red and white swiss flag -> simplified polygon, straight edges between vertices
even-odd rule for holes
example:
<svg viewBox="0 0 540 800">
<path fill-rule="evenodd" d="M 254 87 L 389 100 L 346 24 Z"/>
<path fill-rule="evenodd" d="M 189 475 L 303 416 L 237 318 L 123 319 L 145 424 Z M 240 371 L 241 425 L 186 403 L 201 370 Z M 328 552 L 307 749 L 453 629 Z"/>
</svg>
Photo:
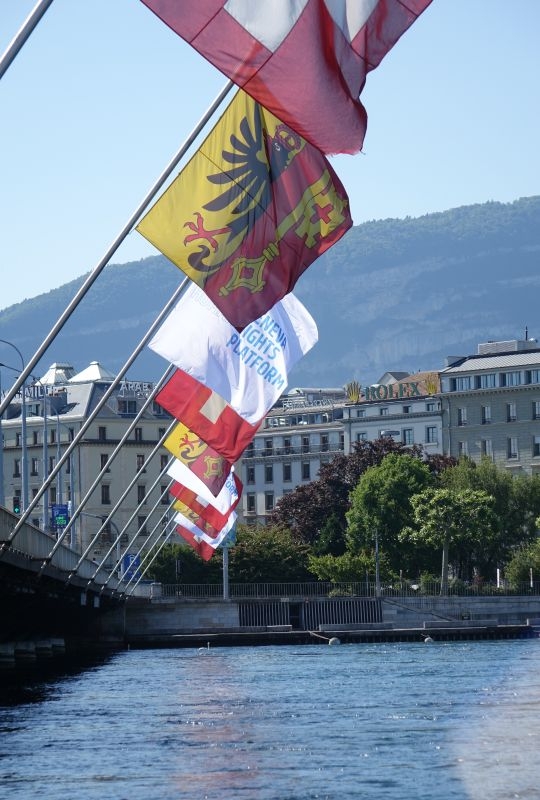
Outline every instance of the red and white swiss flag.
<svg viewBox="0 0 540 800">
<path fill-rule="evenodd" d="M 432 0 L 142 0 L 142 2 L 209 61 L 272 113 L 324 153 L 356 153 L 362 148 L 367 122 L 366 112 L 359 98 L 368 72 L 377 67 L 385 55 L 429 4 Z"/>
<path fill-rule="evenodd" d="M 177 370 L 156 396 L 155 401 L 174 417 L 185 425 L 211 447 L 232 464 L 238 460 L 247 446 L 253 439 L 259 426 L 248 423 L 219 395 L 182 370 Z"/>
</svg>

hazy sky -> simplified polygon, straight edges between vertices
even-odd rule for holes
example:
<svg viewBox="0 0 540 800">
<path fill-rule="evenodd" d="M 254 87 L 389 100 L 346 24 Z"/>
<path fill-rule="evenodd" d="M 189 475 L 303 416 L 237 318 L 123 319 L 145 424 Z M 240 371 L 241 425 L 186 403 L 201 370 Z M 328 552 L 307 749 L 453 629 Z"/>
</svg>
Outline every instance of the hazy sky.
<svg viewBox="0 0 540 800">
<path fill-rule="evenodd" d="M 227 80 L 136 0 L 55 0 L 0 82 L 0 309 L 56 287 L 93 269 L 155 180 Z M 540 193 L 539 144 L 540 0 L 435 0 L 368 79 L 363 98 L 370 120 L 362 154 L 331 159 L 349 194 L 355 223 L 390 217 L 415 216 L 488 200 L 507 201 Z M 3 52 L 35 4 L 35 0 L 0 0 L 0 48 Z M 137 232 L 132 232 L 110 262 L 121 263 L 156 253 Z"/>
</svg>

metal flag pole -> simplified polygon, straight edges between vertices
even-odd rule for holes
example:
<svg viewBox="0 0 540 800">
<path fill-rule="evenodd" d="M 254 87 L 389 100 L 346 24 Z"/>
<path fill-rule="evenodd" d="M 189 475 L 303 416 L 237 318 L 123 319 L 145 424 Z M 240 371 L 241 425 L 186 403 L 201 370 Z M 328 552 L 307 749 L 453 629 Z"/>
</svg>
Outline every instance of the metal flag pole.
<svg viewBox="0 0 540 800">
<path fill-rule="evenodd" d="M 39 0 L 3 54 L 0 59 L 0 80 L 7 70 L 51 4 L 54 0 Z"/>
<path fill-rule="evenodd" d="M 102 258 L 91 272 L 38 349 L 32 357 L 14 385 L 7 393 L 3 401 L 0 405 L 0 414 L 4 412 L 20 387 L 34 368 L 64 325 L 105 267 L 122 242 L 131 231 L 141 215 L 151 201 L 164 184 L 181 159 L 229 92 L 236 85 L 230 80 L 224 87 L 172 159 L 124 226 L 120 233 L 110 246 Z"/>
</svg>

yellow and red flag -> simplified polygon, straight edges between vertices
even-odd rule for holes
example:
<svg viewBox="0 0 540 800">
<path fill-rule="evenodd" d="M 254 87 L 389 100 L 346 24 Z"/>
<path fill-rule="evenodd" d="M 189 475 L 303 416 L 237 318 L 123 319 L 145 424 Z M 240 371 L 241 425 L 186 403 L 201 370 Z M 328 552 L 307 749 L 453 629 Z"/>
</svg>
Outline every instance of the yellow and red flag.
<svg viewBox="0 0 540 800">
<path fill-rule="evenodd" d="M 180 461 L 186 465 L 210 490 L 214 496 L 218 494 L 224 485 L 230 472 L 232 464 L 202 440 L 182 422 L 178 422 L 164 442 L 164 446 Z"/>
<path fill-rule="evenodd" d="M 312 262 L 338 240 L 352 225 L 347 195 L 339 179 L 322 153 L 246 94 L 239 91 L 213 130 L 183 170 L 136 227 L 138 231 L 203 289 L 232 325 L 240 330 L 261 316 L 292 290 L 298 278 Z"/>
</svg>

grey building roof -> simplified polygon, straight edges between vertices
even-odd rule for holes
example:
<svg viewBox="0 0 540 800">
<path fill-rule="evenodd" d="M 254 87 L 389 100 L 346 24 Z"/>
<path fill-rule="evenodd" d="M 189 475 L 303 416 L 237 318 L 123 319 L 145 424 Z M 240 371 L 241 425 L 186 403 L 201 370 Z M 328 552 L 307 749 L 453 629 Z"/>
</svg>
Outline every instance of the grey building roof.
<svg viewBox="0 0 540 800">
<path fill-rule="evenodd" d="M 509 369 L 517 370 L 521 367 L 540 366 L 540 349 L 527 352 L 517 352 L 486 356 L 472 356 L 466 359 L 460 364 L 446 368 L 440 373 L 444 375 L 492 370 Z"/>
</svg>

